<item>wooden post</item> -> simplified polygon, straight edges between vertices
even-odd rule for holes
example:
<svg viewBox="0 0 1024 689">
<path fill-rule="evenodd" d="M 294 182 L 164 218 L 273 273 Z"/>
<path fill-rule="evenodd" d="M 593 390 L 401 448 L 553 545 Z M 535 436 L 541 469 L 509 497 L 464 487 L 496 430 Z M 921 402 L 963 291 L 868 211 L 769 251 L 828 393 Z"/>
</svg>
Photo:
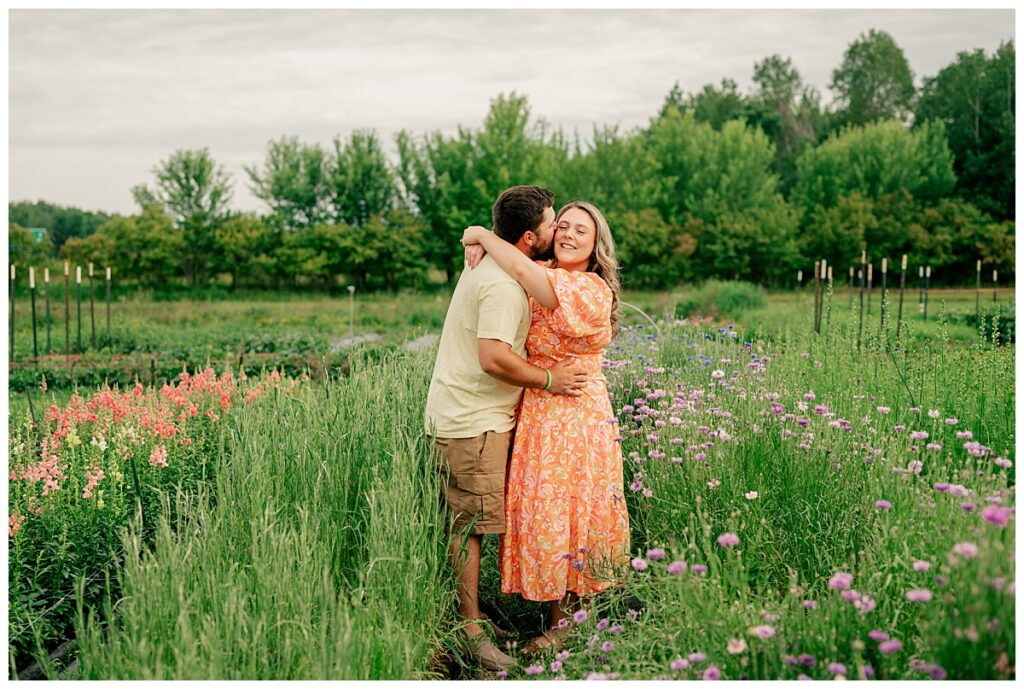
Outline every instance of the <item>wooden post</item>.
<svg viewBox="0 0 1024 689">
<path fill-rule="evenodd" d="M 70 368 L 70 313 L 69 296 L 70 292 L 69 281 L 69 261 L 64 261 L 65 303 L 65 337 L 66 363 Z"/>
<path fill-rule="evenodd" d="M 91 346 L 94 351 L 96 349 L 95 326 L 94 301 L 94 277 L 93 262 L 88 262 L 89 286 L 90 319 L 91 323 Z"/>
<path fill-rule="evenodd" d="M 867 266 L 867 289 L 868 293 L 867 302 L 867 314 L 871 316 L 871 306 L 873 286 L 873 264 L 869 263 Z"/>
<path fill-rule="evenodd" d="M 976 262 L 976 320 L 980 327 L 980 297 L 981 275 L 981 266 L 982 262 L 979 258 Z"/>
<path fill-rule="evenodd" d="M 924 304 L 924 319 L 926 323 L 927 321 L 928 295 L 930 285 L 930 280 L 931 270 L 930 265 L 925 268 Z"/>
<path fill-rule="evenodd" d="M 77 332 L 78 336 L 77 343 L 77 353 L 82 354 L 82 336 L 81 307 L 82 285 L 82 281 L 81 266 L 77 264 L 76 269 L 77 299 Z"/>
<path fill-rule="evenodd" d="M 997 299 L 997 285 L 998 271 L 994 269 L 993 272 L 992 283 L 993 281 L 993 303 L 996 303 Z"/>
<path fill-rule="evenodd" d="M 33 343 L 33 354 L 34 364 L 38 367 L 38 353 L 37 330 L 36 317 L 35 294 L 35 278 L 34 267 L 30 266 L 29 271 L 30 300 L 31 306 L 32 331 Z"/>
<path fill-rule="evenodd" d="M 797 277 L 797 288 L 798 292 L 799 292 L 802 286 L 802 282 L 803 274 L 802 269 L 798 270 Z"/>
<path fill-rule="evenodd" d="M 821 327 L 821 322 L 823 318 L 825 310 L 825 299 L 827 292 L 827 282 L 826 282 L 828 273 L 827 268 L 827 260 L 822 258 L 820 265 L 820 278 L 822 285 L 817 326 L 817 331 L 820 335 Z"/>
<path fill-rule="evenodd" d="M 818 324 L 820 304 L 820 273 L 819 269 L 820 265 L 820 261 L 815 261 L 813 266 L 815 285 L 814 308 L 813 322 L 812 326 L 815 332 L 818 333 Z"/>
<path fill-rule="evenodd" d="M 16 264 L 11 264 L 10 269 L 10 285 L 9 292 L 10 314 L 9 324 L 10 330 L 9 359 L 11 362 L 15 361 L 15 298 L 16 276 Z"/>
<path fill-rule="evenodd" d="M 857 342 L 857 348 L 860 349 L 862 339 L 864 312 L 864 296 L 866 265 L 866 250 L 862 250 L 861 261 L 861 267 L 858 272 L 859 288 L 859 322 Z"/>
<path fill-rule="evenodd" d="M 826 293 L 828 296 L 828 302 L 825 310 L 826 318 L 826 334 L 828 331 L 830 326 L 831 314 L 831 304 L 833 293 L 833 268 L 830 264 L 827 268 L 827 288 Z"/>
<path fill-rule="evenodd" d="M 112 354 L 111 318 L 111 269 L 108 265 L 106 269 L 106 326 L 108 342 L 108 348 Z"/>
<path fill-rule="evenodd" d="M 48 267 L 44 267 L 44 285 L 45 307 L 46 333 L 47 347 L 46 352 L 48 356 L 52 353 L 51 340 L 51 318 L 49 292 L 49 272 Z"/>
<path fill-rule="evenodd" d="M 924 299 L 924 267 L 922 264 L 919 268 L 919 306 L 923 305 Z"/>
<path fill-rule="evenodd" d="M 898 341 L 902 323 L 902 315 L 904 299 L 905 285 L 905 278 L 908 256 L 903 253 L 901 261 L 900 292 L 898 312 L 898 320 L 896 336 Z"/>
<path fill-rule="evenodd" d="M 880 294 L 880 332 L 885 330 L 885 316 L 887 308 L 887 258 L 882 258 L 881 265 L 882 280 Z"/>
</svg>

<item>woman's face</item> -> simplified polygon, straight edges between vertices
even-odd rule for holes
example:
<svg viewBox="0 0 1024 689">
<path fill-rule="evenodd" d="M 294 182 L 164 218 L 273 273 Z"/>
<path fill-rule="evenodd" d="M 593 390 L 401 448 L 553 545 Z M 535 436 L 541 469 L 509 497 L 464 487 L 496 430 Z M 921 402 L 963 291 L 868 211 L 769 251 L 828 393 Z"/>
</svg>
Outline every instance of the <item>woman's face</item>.
<svg viewBox="0 0 1024 689">
<path fill-rule="evenodd" d="M 569 208 L 557 220 L 554 241 L 554 252 L 559 266 L 568 269 L 585 270 L 594 251 L 596 240 L 596 225 L 590 214 L 580 208 Z"/>
</svg>

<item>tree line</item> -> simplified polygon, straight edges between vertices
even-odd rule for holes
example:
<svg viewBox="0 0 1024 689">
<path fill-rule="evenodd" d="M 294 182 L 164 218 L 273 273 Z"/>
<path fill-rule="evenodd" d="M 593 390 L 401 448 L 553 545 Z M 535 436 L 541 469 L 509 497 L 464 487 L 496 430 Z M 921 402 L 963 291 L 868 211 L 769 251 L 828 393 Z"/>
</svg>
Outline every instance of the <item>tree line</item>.
<svg viewBox="0 0 1024 689">
<path fill-rule="evenodd" d="M 198 287 L 223 274 L 236 286 L 337 288 L 339 276 L 363 289 L 421 288 L 438 274 L 451 283 L 463 267 L 459 237 L 467 224 L 489 225 L 491 204 L 500 190 L 515 184 L 539 184 L 554 190 L 558 204 L 576 197 L 596 203 L 607 215 L 618 245 L 625 286 L 658 288 L 706 278 L 741 278 L 772 286 L 791 282 L 796 271 L 823 257 L 840 272 L 857 262 L 864 246 L 874 261 L 906 254 L 933 267 L 935 282 L 964 282 L 973 277 L 976 259 L 1010 279 L 1014 268 L 1014 43 L 1004 43 L 992 54 L 964 52 L 917 88 L 903 51 L 887 33 L 871 30 L 850 44 L 830 83 L 836 101 L 823 108 L 817 90 L 805 84 L 790 60 L 774 54 L 754 64 L 752 92 L 741 93 L 730 79 L 687 95 L 676 85 L 647 125 L 624 133 L 614 126 L 596 126 L 587 140 L 533 117 L 527 97 L 514 93 L 496 96 L 479 128 L 459 127 L 455 134 L 401 132 L 396 136 L 397 160 L 390 160 L 375 130 L 358 130 L 326 147 L 286 136 L 268 143 L 261 163 L 244 168 L 249 188 L 265 205 L 264 213 L 241 213 L 230 209 L 233 181 L 207 150 L 179 150 L 155 166 L 153 182 L 131 190 L 140 211 L 112 217 L 42 204 L 10 204 L 12 263 L 34 255 L 113 266 L 117 275 L 156 287 L 179 277 Z M 48 227 L 50 245 L 35 246 L 24 227 Z"/>
</svg>

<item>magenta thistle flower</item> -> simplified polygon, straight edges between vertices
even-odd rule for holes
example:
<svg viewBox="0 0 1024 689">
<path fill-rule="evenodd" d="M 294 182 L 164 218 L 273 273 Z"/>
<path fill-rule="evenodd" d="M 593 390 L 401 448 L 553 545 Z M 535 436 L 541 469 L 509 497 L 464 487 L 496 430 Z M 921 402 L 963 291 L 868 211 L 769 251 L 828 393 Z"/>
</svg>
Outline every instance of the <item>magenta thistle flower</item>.
<svg viewBox="0 0 1024 689">
<path fill-rule="evenodd" d="M 876 501 L 875 507 L 880 510 L 886 510 L 891 509 L 892 505 L 889 501 L 882 499 Z"/>
<path fill-rule="evenodd" d="M 696 652 L 688 655 L 688 659 L 690 663 L 695 664 L 703 663 L 706 659 L 706 655 L 700 652 Z"/>
<path fill-rule="evenodd" d="M 603 618 L 598 621 L 596 625 L 597 629 L 601 630 L 605 630 L 610 626 L 610 622 L 608 618 Z"/>
<path fill-rule="evenodd" d="M 759 625 L 754 627 L 753 627 L 751 631 L 760 638 L 764 640 L 773 637 L 776 633 L 776 628 L 769 625 Z"/>
<path fill-rule="evenodd" d="M 714 665 L 710 665 L 704 672 L 702 678 L 705 681 L 715 681 L 719 679 L 721 675 L 721 673 L 718 667 Z"/>
<path fill-rule="evenodd" d="M 941 492 L 945 492 L 949 490 L 951 484 L 944 482 L 938 482 L 933 485 L 934 490 Z"/>
<path fill-rule="evenodd" d="M 963 542 L 955 545 L 952 550 L 956 554 L 969 559 L 977 556 L 979 551 L 977 546 L 975 544 L 968 542 Z"/>
<path fill-rule="evenodd" d="M 926 444 L 926 450 L 933 451 L 939 451 L 942 449 L 942 445 L 939 443 L 932 442 Z"/>
<path fill-rule="evenodd" d="M 631 563 L 632 567 L 635 571 L 642 571 L 646 569 L 648 565 L 644 559 L 638 557 L 633 559 Z"/>
<path fill-rule="evenodd" d="M 707 574 L 708 570 L 708 566 L 701 564 L 692 564 L 690 568 L 693 573 L 700 574 Z"/>
<path fill-rule="evenodd" d="M 891 410 L 889 407 L 885 406 L 878 406 L 876 409 L 877 412 L 884 415 L 889 413 Z"/>
<path fill-rule="evenodd" d="M 564 664 L 560 661 L 556 660 L 556 661 L 551 662 L 549 668 L 551 672 L 559 672 L 562 668 Z"/>
<path fill-rule="evenodd" d="M 830 674 L 835 675 L 844 675 L 847 673 L 847 669 L 845 665 L 841 663 L 834 663 L 836 662 L 828 664 L 828 670 Z"/>
<path fill-rule="evenodd" d="M 906 592 L 906 597 L 909 602 L 928 602 L 932 600 L 932 592 L 927 589 L 913 589 Z"/>
<path fill-rule="evenodd" d="M 576 611 L 573 615 L 573 621 L 577 624 L 582 624 L 587 620 L 589 616 L 587 610 L 581 609 Z"/>
<path fill-rule="evenodd" d="M 691 665 L 688 660 L 681 658 L 677 658 L 670 663 L 670 669 L 673 671 L 679 671 L 687 668 Z"/>
<path fill-rule="evenodd" d="M 930 436 L 927 431 L 912 431 L 910 434 L 911 439 L 916 440 L 922 440 L 926 439 Z"/>
<path fill-rule="evenodd" d="M 882 642 L 879 645 L 879 651 L 884 654 L 889 654 L 897 652 L 902 648 L 902 643 L 896 639 L 890 639 Z"/>
<path fill-rule="evenodd" d="M 726 533 L 719 536 L 717 540 L 720 546 L 725 547 L 731 547 L 739 544 L 740 540 L 736 534 L 730 533 Z"/>
<path fill-rule="evenodd" d="M 981 517 L 986 521 L 1000 527 L 1005 527 L 1005 526 L 1014 513 L 1013 508 L 993 506 L 987 506 L 981 512 Z"/>
<path fill-rule="evenodd" d="M 614 650 L 614 642 L 610 641 L 603 642 L 601 647 L 603 651 L 608 652 Z"/>
<path fill-rule="evenodd" d="M 662 560 L 665 556 L 665 551 L 662 549 L 648 549 L 646 553 L 646 558 L 653 560 Z"/>
<path fill-rule="evenodd" d="M 669 564 L 667 568 L 667 573 L 674 575 L 680 575 L 685 573 L 687 569 L 687 563 L 684 561 L 678 560 L 680 561 L 675 561 Z"/>
<path fill-rule="evenodd" d="M 816 663 L 814 656 L 809 654 L 801 654 L 797 659 L 798 663 L 806 667 L 814 667 Z"/>
<path fill-rule="evenodd" d="M 949 418 L 945 419 L 945 424 L 951 426 L 957 425 L 958 423 L 958 419 L 954 418 Z"/>
<path fill-rule="evenodd" d="M 877 642 L 887 641 L 889 638 L 888 634 L 878 629 L 874 629 L 868 632 L 868 637 Z"/>
<path fill-rule="evenodd" d="M 853 602 L 858 600 L 861 598 L 861 594 L 857 591 L 853 589 L 850 589 L 842 591 L 841 596 L 845 601 L 849 602 Z"/>
<path fill-rule="evenodd" d="M 525 668 L 525 674 L 533 676 L 534 675 L 538 675 L 544 672 L 544 668 L 542 665 L 538 665 L 534 664 L 536 665 L 531 665 Z"/>
<path fill-rule="evenodd" d="M 817 600 L 806 600 L 802 602 L 805 609 L 812 609 L 817 608 L 818 604 Z"/>
<path fill-rule="evenodd" d="M 853 579 L 853 575 L 845 572 L 838 572 L 829 579 L 828 584 L 829 587 L 835 590 L 843 590 L 849 588 Z"/>
<path fill-rule="evenodd" d="M 915 560 L 912 565 L 914 570 L 919 572 L 928 570 L 931 565 L 928 561 Z"/>
</svg>

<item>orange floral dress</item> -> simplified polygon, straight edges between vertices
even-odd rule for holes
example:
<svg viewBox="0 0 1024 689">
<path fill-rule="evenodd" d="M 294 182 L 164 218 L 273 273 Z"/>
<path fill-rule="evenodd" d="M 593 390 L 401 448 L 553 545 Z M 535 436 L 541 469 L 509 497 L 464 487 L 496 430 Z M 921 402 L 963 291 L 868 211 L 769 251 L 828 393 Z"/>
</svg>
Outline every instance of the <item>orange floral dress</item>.
<svg viewBox="0 0 1024 689">
<path fill-rule="evenodd" d="M 622 458 L 618 425 L 614 417 L 602 367 L 603 353 L 612 338 L 611 324 L 612 292 L 597 274 L 547 268 L 548 278 L 560 302 L 556 309 L 546 309 L 531 298 L 532 320 L 526 343 L 529 362 L 544 369 L 567 357 L 575 356 L 590 375 L 581 397 L 560 396 L 539 389 L 525 389 L 518 420 L 506 486 L 505 530 L 500 546 L 502 592 L 518 593 L 528 600 L 549 601 L 563 598 L 567 591 L 590 596 L 622 580 L 629 558 L 629 526 L 624 494 Z"/>
</svg>

